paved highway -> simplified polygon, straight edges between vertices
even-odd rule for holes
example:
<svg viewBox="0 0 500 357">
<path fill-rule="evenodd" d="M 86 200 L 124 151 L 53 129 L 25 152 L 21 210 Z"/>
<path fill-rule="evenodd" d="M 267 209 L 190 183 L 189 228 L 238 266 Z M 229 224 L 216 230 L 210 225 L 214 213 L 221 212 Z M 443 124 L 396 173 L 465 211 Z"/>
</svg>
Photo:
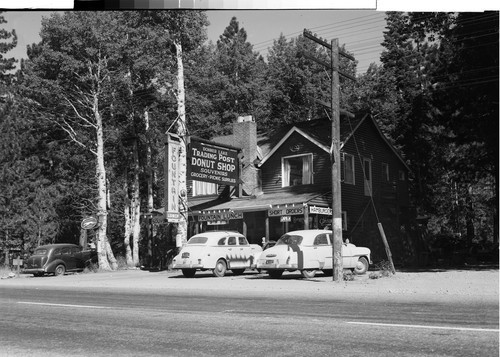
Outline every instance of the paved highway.
<svg viewBox="0 0 500 357">
<path fill-rule="evenodd" d="M 166 294 L 159 292 L 138 293 L 133 291 L 118 291 L 87 288 L 45 288 L 1 287 L 0 292 L 0 356 L 248 356 L 499 356 L 499 327 L 498 304 L 462 302 L 444 303 L 373 301 L 339 298 L 325 298 L 243 297 L 230 293 L 224 299 L 221 294 L 188 293 L 178 292 Z"/>
</svg>

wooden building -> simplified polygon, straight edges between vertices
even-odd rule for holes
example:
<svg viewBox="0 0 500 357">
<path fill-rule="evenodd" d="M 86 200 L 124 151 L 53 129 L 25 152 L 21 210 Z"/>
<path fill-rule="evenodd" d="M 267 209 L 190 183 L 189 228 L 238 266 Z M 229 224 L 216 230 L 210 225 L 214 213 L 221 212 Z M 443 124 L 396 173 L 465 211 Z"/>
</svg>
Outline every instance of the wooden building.
<svg viewBox="0 0 500 357">
<path fill-rule="evenodd" d="M 188 181 L 189 225 L 189 236 L 204 231 L 225 229 L 238 231 L 246 235 L 251 243 L 261 243 L 268 240 L 276 240 L 284 233 L 292 230 L 331 227 L 331 167 L 330 158 L 331 136 L 331 123 L 327 118 L 302 122 L 282 127 L 271 133 L 258 133 L 256 124 L 251 117 L 241 117 L 233 125 L 233 135 L 213 138 L 212 142 L 241 148 L 241 180 L 239 186 L 221 186 L 216 184 L 194 181 Z M 406 234 L 410 217 L 408 181 L 409 169 L 402 158 L 384 136 L 370 114 L 353 117 L 342 116 L 340 129 L 342 182 L 341 186 L 343 238 L 348 238 L 354 244 L 372 249 L 374 261 L 387 259 L 379 233 L 377 224 L 382 223 L 392 250 L 395 262 L 402 262 L 410 241 Z"/>
</svg>

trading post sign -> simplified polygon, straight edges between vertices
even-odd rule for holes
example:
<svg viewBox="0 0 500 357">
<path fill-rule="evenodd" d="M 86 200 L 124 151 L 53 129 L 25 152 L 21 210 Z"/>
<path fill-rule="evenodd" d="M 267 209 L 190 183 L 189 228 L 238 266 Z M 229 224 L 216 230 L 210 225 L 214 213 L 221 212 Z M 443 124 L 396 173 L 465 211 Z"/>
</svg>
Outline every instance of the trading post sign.
<svg viewBox="0 0 500 357">
<path fill-rule="evenodd" d="M 179 161 L 180 139 L 176 134 L 167 133 L 167 154 L 165 158 L 165 190 L 166 194 L 165 211 L 167 222 L 179 222 L 181 217 L 179 211 Z"/>
<path fill-rule="evenodd" d="M 225 185 L 238 185 L 238 180 L 239 168 L 238 153 L 237 149 L 209 143 L 192 138 L 190 142 L 188 172 L 188 179 Z"/>
</svg>

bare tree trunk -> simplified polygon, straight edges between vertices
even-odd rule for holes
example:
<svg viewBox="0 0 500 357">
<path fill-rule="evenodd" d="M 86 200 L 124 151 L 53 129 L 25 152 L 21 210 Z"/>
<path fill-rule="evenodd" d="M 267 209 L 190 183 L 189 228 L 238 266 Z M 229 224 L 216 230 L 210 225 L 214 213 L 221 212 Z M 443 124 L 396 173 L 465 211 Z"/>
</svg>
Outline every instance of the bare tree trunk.
<svg viewBox="0 0 500 357">
<path fill-rule="evenodd" d="M 131 221 L 131 210 L 130 201 L 128 193 L 128 178 L 125 174 L 124 193 L 125 198 L 124 211 L 124 216 L 125 220 L 124 227 L 124 242 L 126 258 L 126 262 L 128 267 L 134 267 L 134 264 L 132 256 L 132 250 L 130 244 L 130 238 L 132 234 Z"/>
<path fill-rule="evenodd" d="M 133 255 L 133 262 L 136 267 L 140 265 L 139 260 L 139 251 L 140 229 L 140 198 L 139 175 L 140 166 L 139 161 L 138 146 L 137 139 L 135 139 L 133 149 L 134 171 L 132 187 L 131 211 L 132 225 L 133 247 L 132 253 Z"/>
<path fill-rule="evenodd" d="M 96 168 L 96 172 L 98 183 L 98 212 L 99 226 L 97 232 L 97 249 L 99 265 L 99 269 L 107 270 L 116 269 L 117 267 L 116 260 L 110 247 L 107 237 L 107 187 L 106 174 L 104 160 L 104 150 L 103 127 L 102 119 L 98 107 L 98 99 L 97 94 L 94 94 L 94 104 L 93 108 L 96 124 L 96 134 L 97 138 L 96 143 L 97 144 L 96 151 L 97 159 Z"/>
<path fill-rule="evenodd" d="M 185 101 L 184 78 L 183 71 L 182 46 L 179 41 L 174 41 L 176 49 L 177 65 L 178 72 L 177 77 L 177 100 L 179 121 L 178 119 L 177 133 L 181 139 L 179 150 L 179 193 L 180 197 L 179 204 L 179 212 L 181 216 L 180 222 L 177 223 L 176 246 L 179 250 L 187 241 L 187 222 L 188 218 L 187 201 L 187 189 L 186 185 L 187 169 L 186 146 L 186 124 Z"/>
<path fill-rule="evenodd" d="M 144 114 L 145 127 L 146 137 L 146 159 L 147 181 L 147 233 L 148 251 L 148 255 L 151 261 L 153 260 L 153 247 L 154 243 L 153 241 L 152 212 L 154 208 L 153 195 L 153 179 L 152 160 L 151 145 L 149 127 L 149 113 L 147 109 L 145 109 Z"/>
</svg>

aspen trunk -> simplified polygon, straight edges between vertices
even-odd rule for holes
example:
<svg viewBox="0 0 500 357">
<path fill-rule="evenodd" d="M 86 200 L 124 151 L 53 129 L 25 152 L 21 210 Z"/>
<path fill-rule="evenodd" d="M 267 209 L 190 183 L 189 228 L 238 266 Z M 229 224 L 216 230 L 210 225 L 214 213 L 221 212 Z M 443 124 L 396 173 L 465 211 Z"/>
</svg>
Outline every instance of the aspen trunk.
<svg viewBox="0 0 500 357">
<path fill-rule="evenodd" d="M 176 49 L 177 65 L 178 72 L 177 77 L 177 96 L 178 112 L 179 118 L 177 128 L 177 133 L 181 139 L 180 143 L 179 152 L 179 212 L 181 216 L 181 221 L 177 223 L 176 246 L 179 250 L 187 241 L 187 221 L 188 217 L 187 202 L 187 188 L 186 184 L 187 170 L 186 145 L 186 124 L 185 101 L 184 79 L 183 72 L 182 46 L 180 42 L 174 41 Z"/>
<path fill-rule="evenodd" d="M 134 165 L 134 171 L 132 187 L 131 211 L 132 225 L 133 246 L 132 253 L 134 266 L 139 266 L 139 252 L 140 228 L 140 211 L 141 207 L 140 202 L 139 173 L 140 168 L 139 159 L 137 138 L 134 142 L 134 151 L 133 155 Z"/>
<path fill-rule="evenodd" d="M 146 138 L 146 160 L 147 182 L 147 226 L 146 231 L 147 229 L 148 255 L 151 262 L 153 261 L 153 248 L 154 242 L 152 222 L 152 212 L 154 208 L 153 195 L 153 179 L 152 160 L 151 145 L 149 127 L 149 113 L 147 109 L 144 111 L 144 115 Z"/>
<path fill-rule="evenodd" d="M 98 99 L 96 94 L 94 97 L 94 114 L 96 122 L 96 132 L 97 136 L 96 145 L 97 143 L 96 152 L 97 156 L 96 165 L 96 171 L 98 187 L 98 216 L 99 224 L 97 232 L 97 248 L 99 268 L 105 270 L 112 270 L 108 260 L 107 244 L 107 238 L 106 234 L 107 230 L 107 198 L 106 175 L 104 161 L 104 149 L 103 132 L 102 119 L 98 109 Z"/>
<path fill-rule="evenodd" d="M 132 234 L 131 222 L 131 212 L 130 201 L 128 193 L 128 181 L 127 175 L 125 175 L 124 192 L 125 197 L 124 214 L 125 223 L 124 224 L 124 242 L 126 258 L 127 267 L 134 267 L 134 264 L 132 256 L 132 250 L 130 244 L 130 238 Z"/>
</svg>

